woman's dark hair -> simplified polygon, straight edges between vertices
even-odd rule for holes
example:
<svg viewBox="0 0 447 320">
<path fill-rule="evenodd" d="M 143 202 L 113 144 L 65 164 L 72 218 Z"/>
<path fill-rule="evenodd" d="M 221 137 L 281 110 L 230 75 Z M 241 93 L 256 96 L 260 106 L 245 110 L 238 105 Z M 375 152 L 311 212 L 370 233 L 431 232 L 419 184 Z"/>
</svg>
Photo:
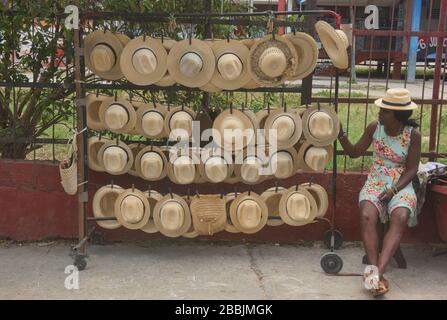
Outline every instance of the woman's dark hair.
<svg viewBox="0 0 447 320">
<path fill-rule="evenodd" d="M 394 117 L 405 125 L 413 126 L 411 127 L 417 128 L 420 126 L 419 125 L 415 120 L 411 119 L 410 118 L 413 112 L 412 110 L 393 110 L 394 114 Z"/>
</svg>

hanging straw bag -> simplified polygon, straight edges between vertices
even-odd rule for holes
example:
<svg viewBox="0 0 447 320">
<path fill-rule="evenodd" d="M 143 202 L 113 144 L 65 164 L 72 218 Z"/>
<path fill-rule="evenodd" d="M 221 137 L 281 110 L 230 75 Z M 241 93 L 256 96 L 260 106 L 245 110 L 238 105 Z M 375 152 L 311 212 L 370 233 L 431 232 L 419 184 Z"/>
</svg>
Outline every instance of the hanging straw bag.
<svg viewBox="0 0 447 320">
<path fill-rule="evenodd" d="M 59 163 L 59 170 L 61 179 L 61 183 L 63 187 L 65 192 L 70 195 L 76 195 L 78 186 L 77 179 L 77 152 L 76 137 L 76 133 L 72 137 L 70 148 L 67 157 Z"/>
</svg>

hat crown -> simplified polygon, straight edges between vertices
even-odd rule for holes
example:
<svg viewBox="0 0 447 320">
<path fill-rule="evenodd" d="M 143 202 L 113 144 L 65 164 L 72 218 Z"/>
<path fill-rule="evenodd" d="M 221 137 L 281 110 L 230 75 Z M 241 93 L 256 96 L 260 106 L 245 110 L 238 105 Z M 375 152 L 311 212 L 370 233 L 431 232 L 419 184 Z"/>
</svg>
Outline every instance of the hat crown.
<svg viewBox="0 0 447 320">
<path fill-rule="evenodd" d="M 178 111 L 171 116 L 170 123 L 169 121 L 171 130 L 180 129 L 181 129 L 185 130 L 187 135 L 190 136 L 192 132 L 192 122 L 193 120 L 191 116 L 188 112 L 184 111 Z"/>
<path fill-rule="evenodd" d="M 129 115 L 126 109 L 126 108 L 119 104 L 112 104 L 106 109 L 105 113 L 104 120 L 108 128 L 112 129 L 113 130 L 117 130 L 121 129 L 128 123 L 129 119 Z"/>
<path fill-rule="evenodd" d="M 286 178 L 290 176 L 293 172 L 294 165 L 292 156 L 287 152 L 282 152 L 280 151 L 273 155 L 272 160 L 273 164 L 273 168 L 275 177 L 280 178 Z"/>
<path fill-rule="evenodd" d="M 241 166 L 241 177 L 246 181 L 252 182 L 256 182 L 259 178 L 260 174 L 259 172 L 261 168 L 261 160 L 255 157 L 248 157 L 248 158 L 244 160 L 243 164 Z"/>
<path fill-rule="evenodd" d="M 214 157 L 205 162 L 205 172 L 208 178 L 212 181 L 216 183 L 221 182 L 227 177 L 228 173 L 228 168 L 227 163 L 224 158 L 218 157 Z"/>
<path fill-rule="evenodd" d="M 140 48 L 139 50 L 135 51 L 132 57 L 132 64 L 137 72 L 141 74 L 146 75 L 153 73 L 156 70 L 157 66 L 157 58 L 154 53 L 153 51 L 148 48 Z"/>
<path fill-rule="evenodd" d="M 282 75 L 285 70 L 287 66 L 287 59 L 285 55 L 281 50 L 276 47 L 270 47 L 263 51 L 259 59 L 259 66 L 262 72 L 268 76 L 274 78 Z"/>
<path fill-rule="evenodd" d="M 291 138 L 292 137 L 295 130 L 295 123 L 293 119 L 288 115 L 284 115 L 277 117 L 273 122 L 270 129 L 276 129 L 277 135 L 277 139 L 280 141 L 285 141 Z"/>
<path fill-rule="evenodd" d="M 162 207 L 160 211 L 160 221 L 164 228 L 170 231 L 175 231 L 179 229 L 183 226 L 184 222 L 184 211 L 182 206 L 178 202 L 172 201 L 167 201 Z"/>
<path fill-rule="evenodd" d="M 289 197 L 286 204 L 287 214 L 293 219 L 298 221 L 300 220 L 304 220 L 308 218 L 310 213 L 310 202 L 308 198 L 304 195 L 300 193 L 296 192 L 289 196 Z"/>
<path fill-rule="evenodd" d="M 248 199 L 241 202 L 238 208 L 237 213 L 237 217 L 239 222 L 241 226 L 245 228 L 250 229 L 256 228 L 259 224 L 261 220 L 262 213 L 262 209 L 256 201 Z"/>
<path fill-rule="evenodd" d="M 200 55 L 195 52 L 188 52 L 182 56 L 179 62 L 179 69 L 182 74 L 187 77 L 191 78 L 197 76 L 201 71 L 203 67 L 203 61 Z"/>
<path fill-rule="evenodd" d="M 315 111 L 309 118 L 309 131 L 316 139 L 323 140 L 330 138 L 333 132 L 334 128 L 334 124 L 333 120 L 330 115 L 325 112 L 321 111 Z"/>
<path fill-rule="evenodd" d="M 173 164 L 174 174 L 177 180 L 181 183 L 185 183 L 185 184 L 193 182 L 195 177 L 195 166 L 192 159 L 188 156 L 181 156 L 175 160 Z"/>
<path fill-rule="evenodd" d="M 393 88 L 387 90 L 383 99 L 384 100 L 388 102 L 397 103 L 407 103 L 411 101 L 411 98 L 410 93 L 407 89 L 403 88 Z"/>
<path fill-rule="evenodd" d="M 103 160 L 104 166 L 107 170 L 107 171 L 114 172 L 121 172 L 125 168 L 127 160 L 127 152 L 120 147 L 116 146 L 110 146 L 104 150 L 103 156 Z"/>
<path fill-rule="evenodd" d="M 141 158 L 140 164 L 141 168 L 141 170 L 144 176 L 150 179 L 156 179 L 160 177 L 162 173 L 163 169 L 163 160 L 159 154 L 155 152 L 146 152 Z"/>
<path fill-rule="evenodd" d="M 224 79 L 229 81 L 237 79 L 242 73 L 243 67 L 242 63 L 238 56 L 233 53 L 226 53 L 219 57 L 217 64 L 217 68 L 219 72 Z"/>
<path fill-rule="evenodd" d="M 154 111 L 150 111 L 146 113 L 145 113 L 142 118 L 142 129 L 144 133 L 150 136 L 155 136 L 159 135 L 163 132 L 164 126 L 164 121 L 163 116 L 159 113 Z"/>
<path fill-rule="evenodd" d="M 140 198 L 136 196 L 132 195 L 129 195 L 123 199 L 121 203 L 121 213 L 124 220 L 129 223 L 134 224 L 139 222 L 143 219 L 145 208 L 144 204 Z"/>
<path fill-rule="evenodd" d="M 92 65 L 97 71 L 101 72 L 105 72 L 109 71 L 113 68 L 116 63 L 116 57 L 114 52 L 110 46 L 103 44 L 97 44 L 93 49 L 90 54 L 90 60 Z"/>
<path fill-rule="evenodd" d="M 305 161 L 308 166 L 312 169 L 316 171 L 319 171 L 324 170 L 329 159 L 328 158 L 328 152 L 326 148 L 316 147 L 311 147 L 306 151 L 305 156 Z"/>
</svg>

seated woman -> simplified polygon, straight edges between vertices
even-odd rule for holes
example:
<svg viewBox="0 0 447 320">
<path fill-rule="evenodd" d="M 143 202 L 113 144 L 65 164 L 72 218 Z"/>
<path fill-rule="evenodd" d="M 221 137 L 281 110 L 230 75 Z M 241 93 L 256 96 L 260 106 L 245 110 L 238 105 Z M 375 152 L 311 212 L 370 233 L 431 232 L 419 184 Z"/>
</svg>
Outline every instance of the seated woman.
<svg viewBox="0 0 447 320">
<path fill-rule="evenodd" d="M 376 100 L 375 104 L 381 108 L 378 114 L 378 121 L 374 121 L 369 124 L 359 141 L 353 145 L 348 139 L 344 130 L 340 129 L 339 140 L 346 154 L 353 158 L 361 156 L 373 142 L 373 165 L 370 170 L 365 184 L 360 192 L 359 201 L 362 239 L 369 263 L 378 268 L 378 285 L 370 291 L 376 296 L 386 293 L 389 289 L 388 281 L 383 277 L 386 267 L 397 249 L 407 226 L 411 227 L 417 224 L 416 209 L 417 199 L 412 184 L 412 179 L 416 176 L 420 160 L 421 142 L 421 136 L 417 129 L 418 126 L 414 120 L 409 119 L 417 105 L 412 100 L 407 89 L 389 89 L 383 98 Z M 379 256 L 377 226 L 378 218 L 383 223 L 390 222 L 390 226 L 384 237 L 382 250 Z"/>
</svg>

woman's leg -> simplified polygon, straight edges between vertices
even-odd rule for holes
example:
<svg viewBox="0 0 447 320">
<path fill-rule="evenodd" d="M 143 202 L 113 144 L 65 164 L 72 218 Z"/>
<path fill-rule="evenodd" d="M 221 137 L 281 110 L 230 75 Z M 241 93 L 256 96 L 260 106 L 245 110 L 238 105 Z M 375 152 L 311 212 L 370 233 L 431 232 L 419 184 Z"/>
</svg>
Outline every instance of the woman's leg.
<svg viewBox="0 0 447 320">
<path fill-rule="evenodd" d="M 398 207 L 391 212 L 391 219 L 390 226 L 384 237 L 382 251 L 378 263 L 379 275 L 381 276 L 384 274 L 386 267 L 398 248 L 403 235 L 407 227 L 408 220 L 409 216 L 409 210 L 404 207 Z"/>
<path fill-rule="evenodd" d="M 360 204 L 360 214 L 361 230 L 362 238 L 364 246 L 368 259 L 369 263 L 377 266 L 378 260 L 378 243 L 377 224 L 379 216 L 378 210 L 372 202 L 363 200 Z"/>
</svg>

